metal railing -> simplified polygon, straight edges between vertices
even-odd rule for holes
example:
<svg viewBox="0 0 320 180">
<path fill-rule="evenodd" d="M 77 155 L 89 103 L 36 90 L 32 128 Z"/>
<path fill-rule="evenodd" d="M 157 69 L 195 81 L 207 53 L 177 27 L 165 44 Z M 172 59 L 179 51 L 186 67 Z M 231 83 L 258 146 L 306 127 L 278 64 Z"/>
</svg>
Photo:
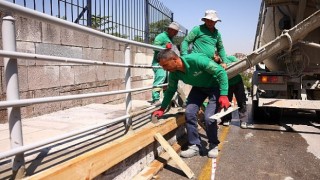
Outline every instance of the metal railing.
<svg viewBox="0 0 320 180">
<path fill-rule="evenodd" d="M 93 60 L 72 58 L 44 55 L 28 53 L 16 52 L 16 32 L 14 19 L 10 14 L 5 16 L 2 23 L 2 30 L 3 50 L 0 50 L 0 56 L 4 57 L 5 76 L 6 82 L 7 101 L 0 101 L 0 108 L 7 108 L 8 114 L 9 129 L 11 140 L 11 145 L 12 149 L 6 152 L 0 152 L 0 159 L 8 157 L 14 156 L 13 165 L 13 170 L 18 174 L 23 174 L 25 162 L 24 157 L 24 152 L 39 147 L 64 139 L 72 137 L 85 132 L 118 122 L 124 122 L 128 131 L 132 125 L 131 118 L 156 107 L 157 106 L 151 106 L 145 110 L 134 113 L 131 113 L 132 103 L 131 94 L 132 92 L 148 90 L 154 87 L 146 87 L 131 89 L 131 68 L 160 68 L 144 65 L 134 65 L 130 64 L 130 44 L 155 50 L 159 50 L 164 49 L 159 47 L 135 41 L 113 36 L 78 24 L 73 23 L 35 11 L 23 7 L 6 1 L 0 1 L 0 6 L 10 12 L 15 12 L 30 17 L 63 27 L 103 38 L 125 43 L 125 64 L 118 63 L 94 61 Z M 20 59 L 43 61 L 49 61 L 82 64 L 102 66 L 108 66 L 125 67 L 125 90 L 106 92 L 73 95 L 27 99 L 19 99 L 18 63 L 16 62 Z M 20 107 L 35 104 L 69 100 L 93 97 L 106 96 L 116 94 L 122 94 L 126 92 L 126 115 L 117 118 L 109 122 L 102 124 L 90 127 L 77 131 L 73 131 L 63 135 L 25 146 L 23 144 L 23 139 Z M 165 87 L 166 84 L 160 85 Z"/>
<path fill-rule="evenodd" d="M 174 13 L 157 0 L 132 0 L 128 1 L 120 0 L 48 0 L 44 1 L 38 0 L 6 0 L 31 9 L 59 18 L 82 25 L 87 26 L 100 31 L 106 33 L 119 37 L 136 41 L 148 43 L 152 43 L 155 36 L 165 30 L 165 27 L 174 20 Z M 182 37 L 188 33 L 186 28 L 182 27 L 176 38 L 177 39 L 176 43 L 180 45 Z"/>
</svg>

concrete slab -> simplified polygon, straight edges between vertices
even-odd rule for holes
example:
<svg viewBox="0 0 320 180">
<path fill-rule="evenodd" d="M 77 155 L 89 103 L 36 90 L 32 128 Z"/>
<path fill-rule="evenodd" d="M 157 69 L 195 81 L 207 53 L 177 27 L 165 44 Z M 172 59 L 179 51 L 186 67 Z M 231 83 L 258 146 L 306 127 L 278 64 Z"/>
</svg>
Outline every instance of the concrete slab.
<svg viewBox="0 0 320 180">
<path fill-rule="evenodd" d="M 72 131 L 85 128 L 94 125 L 100 124 L 113 119 L 120 116 L 125 115 L 125 103 L 111 105 L 113 104 L 92 104 L 85 106 L 72 108 L 36 117 L 23 119 L 22 122 L 24 145 L 27 145 L 63 134 Z M 8 122 L 7 124 L 0 124 L 0 152 L 6 151 L 10 149 L 9 132 Z M 147 101 L 137 100 L 133 100 L 132 105 L 133 110 L 139 108 L 139 107 L 150 106 L 150 105 Z"/>
</svg>

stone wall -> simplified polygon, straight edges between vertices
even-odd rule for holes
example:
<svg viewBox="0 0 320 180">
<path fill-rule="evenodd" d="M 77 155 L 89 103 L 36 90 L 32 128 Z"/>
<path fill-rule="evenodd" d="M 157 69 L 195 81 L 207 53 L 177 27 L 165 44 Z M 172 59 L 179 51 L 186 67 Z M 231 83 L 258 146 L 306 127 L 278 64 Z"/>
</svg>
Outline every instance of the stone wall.
<svg viewBox="0 0 320 180">
<path fill-rule="evenodd" d="M 20 99 L 24 99 L 44 97 L 59 96 L 97 92 L 103 92 L 121 90 L 125 89 L 124 80 L 124 68 L 120 67 L 86 65 L 34 60 L 18 59 L 19 88 L 20 92 Z M 16 26 L 17 51 L 47 55 L 59 56 L 108 62 L 124 63 L 124 54 L 125 44 L 83 33 L 22 16 L 15 14 Z M 123 102 L 125 94 L 100 97 L 32 105 L 21 108 L 23 118 L 36 116 L 72 107 L 86 105 L 92 103 L 114 103 Z M 133 68 L 131 72 L 132 78 L 132 88 L 151 86 L 153 79 L 153 73 L 151 69 Z M 147 65 L 151 65 L 154 50 L 135 46 L 131 46 L 131 64 Z M 0 86 L 0 101 L 6 100 L 6 86 L 4 74 L 4 67 L 3 58 L 0 56 Z M 140 99 L 151 100 L 151 91 L 146 92 L 138 92 L 134 93 L 133 99 Z M 7 123 L 7 115 L 6 110 L 0 109 L 0 123 Z M 3 13 L 0 12 L 1 18 L 0 26 L 2 26 L 2 21 Z M 1 40 L 0 49 L 2 49 L 2 36 L 0 35 Z"/>
</svg>

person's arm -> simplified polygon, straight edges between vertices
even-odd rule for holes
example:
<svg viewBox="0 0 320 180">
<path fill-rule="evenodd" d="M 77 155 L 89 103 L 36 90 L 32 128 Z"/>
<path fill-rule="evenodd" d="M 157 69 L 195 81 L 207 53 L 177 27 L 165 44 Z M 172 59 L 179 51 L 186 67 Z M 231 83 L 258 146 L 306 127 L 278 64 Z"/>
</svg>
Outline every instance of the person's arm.
<svg viewBox="0 0 320 180">
<path fill-rule="evenodd" d="M 164 97 L 162 102 L 161 105 L 160 109 L 157 110 L 152 113 L 154 117 L 155 116 L 159 117 L 163 116 L 165 109 L 167 108 L 171 101 L 174 95 L 177 90 L 178 84 L 178 80 L 174 75 L 174 73 L 170 73 L 169 76 L 169 81 L 167 89 L 164 94 Z"/>
<path fill-rule="evenodd" d="M 238 59 L 234 56 L 228 56 L 224 59 L 226 60 L 222 63 L 225 63 L 226 67 L 227 67 L 231 64 L 238 61 Z"/>
<path fill-rule="evenodd" d="M 228 95 L 228 78 L 227 74 L 225 70 L 222 66 L 218 64 L 213 61 L 209 61 L 208 65 L 206 67 L 206 71 L 210 74 L 211 74 L 216 77 L 219 84 L 220 90 L 220 95 Z"/>
<path fill-rule="evenodd" d="M 198 27 L 194 27 L 189 33 L 183 40 L 181 44 L 181 56 L 188 54 L 189 45 L 196 39 L 198 30 Z"/>
<path fill-rule="evenodd" d="M 224 47 L 222 39 L 220 32 L 218 32 L 217 41 L 216 45 L 217 51 L 219 55 L 223 62 L 226 62 L 227 61 L 227 57 Z"/>
<path fill-rule="evenodd" d="M 166 35 L 162 33 L 157 36 L 156 37 L 154 41 L 153 45 L 160 46 L 165 48 L 168 43 L 172 43 L 171 42 L 169 38 L 165 36 Z"/>
<path fill-rule="evenodd" d="M 220 96 L 218 101 L 221 109 L 222 108 L 227 109 L 230 105 L 230 103 L 228 99 L 228 77 L 226 72 L 222 66 L 213 61 L 209 61 L 208 65 L 207 66 L 206 71 L 216 77 L 219 84 L 220 90 Z"/>
<path fill-rule="evenodd" d="M 167 107 L 170 103 L 174 95 L 177 90 L 178 84 L 179 79 L 177 78 L 175 73 L 169 73 L 168 84 L 166 91 L 164 92 L 164 96 L 163 100 L 161 104 L 161 108 L 162 108 L 166 109 Z"/>
</svg>

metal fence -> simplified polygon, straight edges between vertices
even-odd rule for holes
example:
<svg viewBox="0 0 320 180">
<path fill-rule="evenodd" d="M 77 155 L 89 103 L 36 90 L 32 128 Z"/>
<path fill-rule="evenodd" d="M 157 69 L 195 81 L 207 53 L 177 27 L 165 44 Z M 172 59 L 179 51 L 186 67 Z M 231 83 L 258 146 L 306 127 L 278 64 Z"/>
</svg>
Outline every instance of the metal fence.
<svg viewBox="0 0 320 180">
<path fill-rule="evenodd" d="M 148 65 L 134 65 L 130 64 L 130 60 L 131 54 L 130 45 L 135 45 L 137 46 L 155 50 L 160 50 L 164 48 L 113 36 L 85 27 L 43 14 L 5 1 L 0 1 L 0 6 L 8 10 L 18 12 L 24 15 L 48 22 L 60 26 L 97 36 L 102 38 L 109 39 L 127 44 L 124 51 L 124 63 L 104 62 L 85 59 L 81 59 L 35 54 L 16 52 L 16 31 L 14 23 L 15 21 L 13 17 L 9 15 L 3 18 L 2 27 L 2 36 L 3 50 L 0 50 L 0 57 L 3 57 L 6 77 L 7 81 L 6 85 L 7 99 L 8 100 L 0 102 L 0 108 L 7 108 L 8 113 L 9 130 L 12 150 L 5 152 L 0 152 L 0 159 L 2 159 L 13 156 L 12 169 L 15 177 L 24 177 L 25 169 L 25 152 L 36 148 L 40 147 L 88 132 L 104 126 L 112 125 L 119 122 L 124 122 L 127 132 L 132 126 L 132 118 L 140 114 L 155 108 L 161 104 L 154 105 L 140 111 L 132 113 L 132 102 L 131 93 L 134 92 L 152 89 L 154 87 L 144 87 L 133 89 L 131 87 L 131 68 L 156 68 Z M 39 61 L 49 61 L 65 63 L 70 62 L 78 64 L 83 64 L 103 66 L 113 66 L 125 68 L 125 90 L 71 95 L 25 99 L 20 99 L 18 79 L 18 65 L 17 61 L 22 59 L 31 59 Z M 75 131 L 70 132 L 50 139 L 25 146 L 23 144 L 23 140 L 21 112 L 20 108 L 28 105 L 63 101 L 77 99 L 106 96 L 116 94 L 126 94 L 126 115 L 113 119 L 112 121 Z M 160 86 L 168 85 L 166 83 Z"/>
<path fill-rule="evenodd" d="M 8 1 L 53 16 L 72 22 L 77 23 L 81 25 L 88 26 L 103 32 L 119 37 L 141 42 L 152 43 L 156 35 L 164 31 L 170 22 L 174 21 L 174 13 L 157 0 L 131 0 L 127 1 L 123 0 L 6 0 Z M 183 38 L 189 31 L 181 25 L 181 30 L 175 38 L 176 44 L 180 44 Z"/>
</svg>

